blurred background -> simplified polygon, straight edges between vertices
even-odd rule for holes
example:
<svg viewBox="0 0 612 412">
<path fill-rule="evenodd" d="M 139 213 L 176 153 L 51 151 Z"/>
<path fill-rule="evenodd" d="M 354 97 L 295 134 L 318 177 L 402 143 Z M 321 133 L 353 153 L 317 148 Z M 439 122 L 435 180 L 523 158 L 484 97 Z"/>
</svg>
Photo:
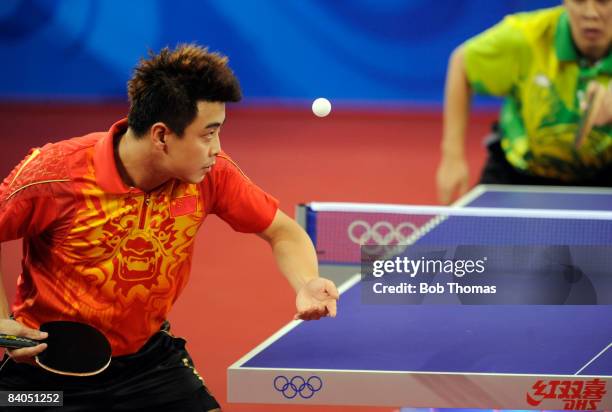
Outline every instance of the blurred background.
<svg viewBox="0 0 612 412">
<path fill-rule="evenodd" d="M 228 106 L 228 121 L 222 133 L 222 146 L 257 184 L 278 198 L 284 211 L 292 215 L 295 204 L 315 200 L 423 204 L 436 204 L 435 176 L 442 125 L 442 102 L 447 59 L 452 50 L 465 40 L 492 25 L 509 13 L 558 5 L 560 1 L 544 0 L 257 0 L 1 0 L 0 5 L 0 138 L 3 146 L 0 172 L 4 178 L 31 147 L 108 128 L 127 113 L 126 84 L 136 63 L 150 51 L 193 41 L 226 54 L 243 87 L 244 102 Z M 366 411 L 374 408 L 342 407 L 306 407 L 227 404 L 226 397 L 226 368 L 290 320 L 294 310 L 294 293 L 276 269 L 268 246 L 254 236 L 238 235 L 216 217 L 208 218 L 199 235 L 190 283 L 170 316 L 174 333 L 185 337 L 200 373 L 226 411 Z M 481 141 L 496 116 L 498 101 L 479 98 L 470 124 L 468 150 L 473 183 L 486 156 Z M 11 300 L 20 266 L 20 242 L 16 241 L 2 245 L 4 282 Z M 332 114 L 317 119 L 309 109 L 313 99 L 322 96 L 332 101 Z"/>
</svg>

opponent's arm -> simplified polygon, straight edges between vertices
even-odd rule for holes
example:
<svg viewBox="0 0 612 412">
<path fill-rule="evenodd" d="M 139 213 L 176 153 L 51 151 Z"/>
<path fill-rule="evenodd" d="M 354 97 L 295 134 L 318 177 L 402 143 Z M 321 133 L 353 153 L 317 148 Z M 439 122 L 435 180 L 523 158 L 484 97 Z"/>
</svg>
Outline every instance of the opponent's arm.
<svg viewBox="0 0 612 412">
<path fill-rule="evenodd" d="M 279 209 L 269 227 L 258 235 L 269 243 L 272 248 L 277 265 L 297 293 L 296 300 L 297 313 L 295 317 L 306 320 L 318 319 L 323 316 L 336 316 L 336 302 L 338 298 L 338 292 L 333 282 L 327 279 L 319 277 L 316 253 L 308 235 L 298 224 Z"/>
<path fill-rule="evenodd" d="M 443 129 L 443 136 L 441 144 L 441 159 L 436 175 L 439 201 L 444 204 L 450 203 L 455 192 L 461 195 L 468 191 L 469 175 L 468 166 L 465 154 L 465 139 L 471 104 L 471 90 L 465 70 L 463 46 L 459 46 L 452 54 L 449 62 L 445 90 Z"/>
</svg>

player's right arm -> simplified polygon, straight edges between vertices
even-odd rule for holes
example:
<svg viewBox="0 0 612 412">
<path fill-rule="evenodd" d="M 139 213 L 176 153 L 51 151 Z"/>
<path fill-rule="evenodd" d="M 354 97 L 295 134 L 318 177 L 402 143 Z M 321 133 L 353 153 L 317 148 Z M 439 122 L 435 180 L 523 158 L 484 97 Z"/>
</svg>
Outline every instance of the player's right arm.
<svg viewBox="0 0 612 412">
<path fill-rule="evenodd" d="M 463 46 L 459 46 L 451 55 L 448 66 L 445 90 L 443 127 L 443 136 L 441 146 L 441 158 L 436 177 L 439 201 L 444 204 L 449 204 L 455 193 L 462 195 L 468 190 L 469 178 L 468 166 L 465 153 L 465 138 L 470 111 L 471 101 L 471 90 L 465 70 Z"/>
</svg>

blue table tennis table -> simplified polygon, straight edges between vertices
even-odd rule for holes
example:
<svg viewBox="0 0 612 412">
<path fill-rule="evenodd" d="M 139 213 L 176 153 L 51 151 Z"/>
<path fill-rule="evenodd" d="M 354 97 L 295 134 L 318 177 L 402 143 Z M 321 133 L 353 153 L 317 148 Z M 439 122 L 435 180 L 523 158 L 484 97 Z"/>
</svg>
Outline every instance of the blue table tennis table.
<svg viewBox="0 0 612 412">
<path fill-rule="evenodd" d="M 340 286 L 339 314 L 336 318 L 310 322 L 292 321 L 228 369 L 228 402 L 333 405 L 409 406 L 414 407 L 558 410 L 612 410 L 612 305 L 478 305 L 366 305 L 362 300 L 358 274 Z M 595 188 L 513 187 L 489 185 L 478 186 L 456 203 L 453 208 L 494 208 L 549 211 L 598 211 L 604 215 L 612 210 L 612 190 Z M 606 226 L 592 243 L 612 245 L 612 233 Z M 315 214 L 304 222 L 318 250 Z M 320 260 L 327 269 L 335 267 L 333 262 L 320 255 Z M 346 266 L 348 262 L 336 262 L 337 266 Z"/>
</svg>

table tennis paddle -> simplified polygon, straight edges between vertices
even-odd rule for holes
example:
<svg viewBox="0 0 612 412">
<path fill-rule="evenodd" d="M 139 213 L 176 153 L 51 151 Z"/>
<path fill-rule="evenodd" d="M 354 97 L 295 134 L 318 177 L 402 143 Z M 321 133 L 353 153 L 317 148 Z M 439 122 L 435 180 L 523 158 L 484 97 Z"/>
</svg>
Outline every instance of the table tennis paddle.
<svg viewBox="0 0 612 412">
<path fill-rule="evenodd" d="M 111 359 L 111 346 L 104 334 L 95 328 L 85 323 L 66 321 L 54 321 L 42 324 L 39 331 L 48 332 L 48 338 L 39 341 L 10 335 L 0 334 L 0 347 L 16 349 L 35 346 L 41 343 L 47 343 L 47 348 L 35 357 L 37 364 L 46 370 L 57 374 L 73 376 L 91 376 L 102 372 L 109 366 Z"/>
<path fill-rule="evenodd" d="M 594 92 L 589 97 L 583 114 L 579 120 L 577 129 L 575 134 L 574 141 L 576 148 L 580 147 L 591 130 L 593 126 L 594 119 L 603 101 L 605 94 L 605 89 L 601 88 L 596 88 Z"/>
</svg>

